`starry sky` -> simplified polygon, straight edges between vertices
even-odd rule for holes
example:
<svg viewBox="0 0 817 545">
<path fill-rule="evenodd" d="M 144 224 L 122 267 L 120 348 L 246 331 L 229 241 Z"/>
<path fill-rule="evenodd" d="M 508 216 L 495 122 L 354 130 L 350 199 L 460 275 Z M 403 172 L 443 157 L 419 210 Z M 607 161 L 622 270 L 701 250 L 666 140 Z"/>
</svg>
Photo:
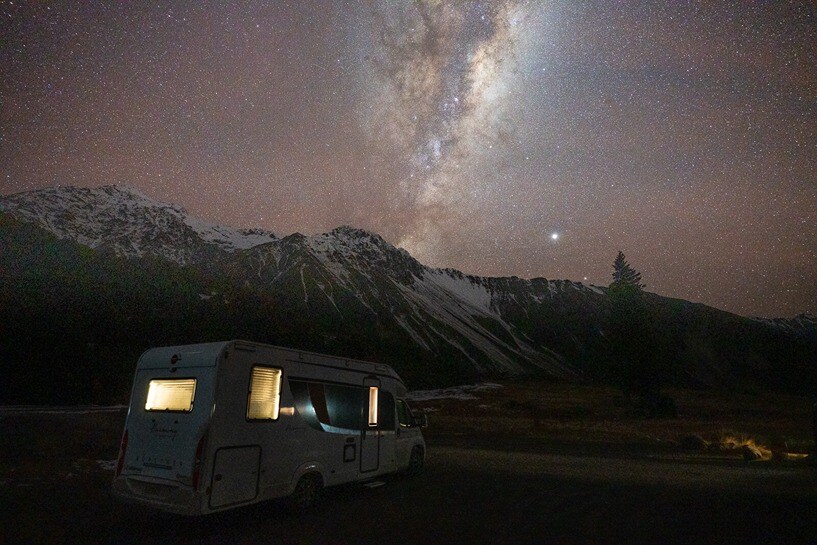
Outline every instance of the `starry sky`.
<svg viewBox="0 0 817 545">
<path fill-rule="evenodd" d="M 310 234 L 346 224 L 373 230 L 425 263 L 480 275 L 563 278 L 607 286 L 617 250 L 641 273 L 649 291 L 699 302 L 744 315 L 785 316 L 817 311 L 817 2 L 655 2 L 479 0 L 309 1 L 63 2 L 0 0 L 0 194 L 60 185 L 95 186 L 114 183 L 135 187 L 157 199 L 184 205 L 192 214 L 224 224 Z"/>
</svg>

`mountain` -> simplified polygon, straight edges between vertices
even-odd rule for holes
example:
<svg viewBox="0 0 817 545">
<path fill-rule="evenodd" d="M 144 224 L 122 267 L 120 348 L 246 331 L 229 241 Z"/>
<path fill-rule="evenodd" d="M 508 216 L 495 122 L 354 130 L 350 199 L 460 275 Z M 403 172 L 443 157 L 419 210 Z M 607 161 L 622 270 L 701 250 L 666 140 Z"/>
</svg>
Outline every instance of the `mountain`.
<svg viewBox="0 0 817 545">
<path fill-rule="evenodd" d="M 583 292 L 586 297 L 598 297 L 603 290 L 565 281 L 526 281 L 518 279 L 486 279 L 423 266 L 404 250 L 393 247 L 376 234 L 344 226 L 312 237 L 295 234 L 280 239 L 269 233 L 246 231 L 208 224 L 191 217 L 179 206 L 154 202 L 136 190 L 110 186 L 93 189 L 66 187 L 23 193 L 0 200 L 2 210 L 20 220 L 33 223 L 59 237 L 125 258 L 160 257 L 181 265 L 215 268 L 238 283 L 251 286 L 257 291 L 291 295 L 302 312 L 318 320 L 335 320 L 353 323 L 363 317 L 376 320 L 376 329 L 398 327 L 423 349 L 441 356 L 447 350 L 454 350 L 478 372 L 506 372 L 516 374 L 537 369 L 558 376 L 577 375 L 577 371 L 564 363 L 562 356 L 521 336 L 502 317 L 501 308 L 510 305 L 537 305 L 571 291 Z M 510 291 L 508 281 L 515 283 Z"/>
<path fill-rule="evenodd" d="M 502 307 L 509 298 L 523 305 L 540 304 L 544 298 L 557 299 L 569 291 L 577 291 L 590 298 L 599 298 L 600 290 L 568 282 L 518 281 L 513 292 L 499 279 L 488 279 L 464 275 L 458 271 L 427 268 L 419 263 L 404 250 L 395 248 L 377 235 L 349 227 L 340 227 L 328 233 L 308 237 L 298 234 L 247 250 L 227 263 L 227 275 L 257 290 L 290 294 L 296 304 L 317 319 L 354 323 L 363 317 L 377 320 L 376 329 L 398 327 L 421 349 L 442 356 L 443 350 L 455 352 L 477 372 L 503 372 L 515 374 L 536 371 L 558 376 L 576 375 L 578 371 L 565 363 L 561 355 L 531 340 L 503 317 Z"/>
<path fill-rule="evenodd" d="M 782 330 L 791 333 L 796 336 L 814 338 L 817 334 L 817 317 L 809 313 L 803 313 L 796 316 L 792 319 L 780 318 L 753 318 L 757 321 Z"/>
<path fill-rule="evenodd" d="M 118 257 L 131 258 L 149 255 L 162 257 L 179 264 L 201 263 L 222 253 L 234 252 L 278 239 L 273 233 L 258 229 L 249 230 L 220 226 L 189 216 L 183 208 L 176 205 L 156 202 L 137 190 L 120 186 L 111 185 L 98 188 L 59 187 L 16 194 L 0 199 L 0 209 L 21 220 L 32 222 L 62 239 L 67 239 L 95 249 L 108 250 Z"/>
<path fill-rule="evenodd" d="M 566 379 L 598 379 L 612 374 L 606 333 L 612 316 L 607 289 L 564 280 L 476 277 L 453 270 L 429 268 L 375 234 L 346 226 L 313 236 L 294 234 L 280 238 L 266 231 L 229 229 L 193 218 L 178 206 L 155 202 L 137 191 L 113 186 L 91 189 L 64 187 L 0 197 L 0 323 L 9 324 L 0 339 L 0 358 L 18 381 L 30 380 L 36 361 L 76 389 L 72 390 L 46 383 L 38 395 L 47 400 L 102 400 L 124 395 L 138 353 L 150 346 L 236 337 L 390 363 L 415 387 L 469 381 L 479 376 L 534 375 Z M 817 326 L 812 316 L 783 320 L 750 319 L 685 301 L 646 294 L 655 313 L 659 358 L 672 368 L 676 384 L 761 387 L 794 390 L 816 385 Z M 29 401 L 32 394 L 8 381 L 0 389 L 0 400 Z"/>
</svg>

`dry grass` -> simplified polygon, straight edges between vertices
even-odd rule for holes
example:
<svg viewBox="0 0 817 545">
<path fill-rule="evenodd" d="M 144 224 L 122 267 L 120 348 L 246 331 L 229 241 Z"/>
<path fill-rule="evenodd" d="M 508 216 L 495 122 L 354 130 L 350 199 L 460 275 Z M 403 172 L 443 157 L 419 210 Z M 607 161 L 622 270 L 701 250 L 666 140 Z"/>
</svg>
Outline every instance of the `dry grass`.
<svg viewBox="0 0 817 545">
<path fill-rule="evenodd" d="M 772 457 L 772 450 L 766 446 L 759 443 L 754 439 L 749 437 L 743 436 L 723 435 L 717 444 L 717 448 L 722 451 L 729 452 L 741 452 L 743 447 L 747 447 L 759 453 L 762 460 L 770 460 Z"/>
<path fill-rule="evenodd" d="M 429 437 L 505 434 L 519 435 L 557 442 L 601 443 L 672 448 L 680 447 L 682 438 L 697 434 L 713 447 L 709 450 L 738 457 L 743 446 L 756 447 L 764 459 L 772 459 L 778 451 L 777 459 L 799 459 L 812 449 L 811 422 L 811 401 L 806 397 L 766 393 L 753 395 L 722 392 L 683 390 L 669 390 L 665 393 L 676 401 L 679 413 L 678 419 L 649 419 L 635 415 L 631 403 L 612 387 L 554 383 L 508 382 L 498 389 L 475 392 L 477 399 L 467 400 L 445 399 L 414 403 L 428 412 L 431 423 L 428 430 Z"/>
</svg>

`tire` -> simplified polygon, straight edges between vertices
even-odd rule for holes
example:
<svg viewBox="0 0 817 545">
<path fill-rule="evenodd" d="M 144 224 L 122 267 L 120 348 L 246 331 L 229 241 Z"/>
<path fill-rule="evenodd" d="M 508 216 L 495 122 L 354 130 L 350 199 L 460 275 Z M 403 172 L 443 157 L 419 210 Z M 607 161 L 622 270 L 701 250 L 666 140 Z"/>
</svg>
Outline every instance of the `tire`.
<svg viewBox="0 0 817 545">
<path fill-rule="evenodd" d="M 424 455 L 423 450 L 419 447 L 415 447 L 412 451 L 410 457 L 409 463 L 406 469 L 406 474 L 409 476 L 417 476 L 422 472 L 424 463 Z"/>
<path fill-rule="evenodd" d="M 317 474 L 311 473 L 302 476 L 299 480 L 294 490 L 289 499 L 290 508 L 293 513 L 304 513 L 313 509 L 319 502 L 323 486 L 321 477 Z"/>
</svg>

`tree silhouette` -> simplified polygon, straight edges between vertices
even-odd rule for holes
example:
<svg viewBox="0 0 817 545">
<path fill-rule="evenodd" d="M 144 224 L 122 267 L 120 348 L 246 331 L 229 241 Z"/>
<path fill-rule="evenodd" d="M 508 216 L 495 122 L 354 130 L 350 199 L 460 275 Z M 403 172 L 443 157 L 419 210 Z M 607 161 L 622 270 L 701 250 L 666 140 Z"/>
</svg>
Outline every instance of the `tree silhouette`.
<svg viewBox="0 0 817 545">
<path fill-rule="evenodd" d="M 608 291 L 611 312 L 609 326 L 610 355 L 612 359 L 611 378 L 628 394 L 632 394 L 639 398 L 639 404 L 644 413 L 650 415 L 659 415 L 674 412 L 674 408 L 661 407 L 669 400 L 660 395 L 661 386 L 666 380 L 666 366 L 659 353 L 659 341 L 661 337 L 654 310 L 645 294 L 641 276 L 627 261 L 623 253 L 619 251 L 613 265 L 613 280 Z"/>
<path fill-rule="evenodd" d="M 641 274 L 631 267 L 627 261 L 623 252 L 619 251 L 614 263 L 613 280 L 611 287 L 630 287 L 641 290 L 647 286 L 641 283 Z"/>
</svg>

